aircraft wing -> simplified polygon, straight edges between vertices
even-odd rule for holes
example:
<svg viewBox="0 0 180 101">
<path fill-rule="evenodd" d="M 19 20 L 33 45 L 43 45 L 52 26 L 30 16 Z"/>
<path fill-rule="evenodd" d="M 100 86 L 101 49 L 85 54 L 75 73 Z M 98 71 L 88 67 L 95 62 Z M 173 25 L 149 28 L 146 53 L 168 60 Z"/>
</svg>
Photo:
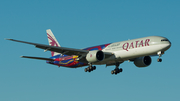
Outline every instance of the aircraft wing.
<svg viewBox="0 0 180 101">
<path fill-rule="evenodd" d="M 17 42 L 29 44 L 33 45 L 38 48 L 44 49 L 46 51 L 52 51 L 64 54 L 69 55 L 79 55 L 77 56 L 81 55 L 84 55 L 85 53 L 85 55 L 90 51 L 86 50 L 78 49 L 70 48 L 62 47 L 58 47 L 47 45 L 35 43 L 28 42 L 22 41 L 11 39 L 6 39 L 9 40 Z"/>
<path fill-rule="evenodd" d="M 17 42 L 29 44 L 33 45 L 38 48 L 44 49 L 46 51 L 52 51 L 57 52 L 62 54 L 71 55 L 77 55 L 81 57 L 79 58 L 81 58 L 85 57 L 88 52 L 89 54 L 89 50 L 78 49 L 70 48 L 62 47 L 58 47 L 47 45 L 35 43 L 28 42 L 22 41 L 11 39 L 7 39 L 5 40 L 9 40 Z M 104 52 L 106 58 L 107 58 L 113 55 L 113 53 L 108 52 Z"/>
</svg>

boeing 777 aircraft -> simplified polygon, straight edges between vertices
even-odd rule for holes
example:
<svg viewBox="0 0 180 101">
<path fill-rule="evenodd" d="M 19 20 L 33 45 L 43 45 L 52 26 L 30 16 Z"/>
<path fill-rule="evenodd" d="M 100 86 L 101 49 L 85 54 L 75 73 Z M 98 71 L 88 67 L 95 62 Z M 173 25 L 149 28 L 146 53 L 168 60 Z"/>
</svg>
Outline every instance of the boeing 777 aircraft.
<svg viewBox="0 0 180 101">
<path fill-rule="evenodd" d="M 162 59 L 160 58 L 164 53 L 164 52 L 170 48 L 171 47 L 171 43 L 167 38 L 158 36 L 152 36 L 141 38 L 130 40 L 112 43 L 105 44 L 97 46 L 85 48 L 83 49 L 78 49 L 62 47 L 60 45 L 50 29 L 46 30 L 49 43 L 49 45 L 34 43 L 22 41 L 11 39 L 6 39 L 9 40 L 24 43 L 33 45 L 38 48 L 44 49 L 44 51 L 51 51 L 51 53 L 52 57 L 48 58 L 37 57 L 25 56 L 20 56 L 23 58 L 46 60 L 47 63 L 59 66 L 67 67 L 72 68 L 76 68 L 89 65 L 87 66 L 89 67 L 85 68 L 85 72 L 90 72 L 96 69 L 96 66 L 92 66 L 95 65 L 101 65 L 105 64 L 107 66 L 115 65 L 115 69 L 111 71 L 111 74 L 117 74 L 123 71 L 123 69 L 118 67 L 120 64 L 128 60 L 134 62 L 134 64 L 138 67 L 146 67 L 150 65 L 151 63 L 151 56 L 152 56 L 156 55 L 160 57 L 156 60 L 161 63 Z"/>
</svg>

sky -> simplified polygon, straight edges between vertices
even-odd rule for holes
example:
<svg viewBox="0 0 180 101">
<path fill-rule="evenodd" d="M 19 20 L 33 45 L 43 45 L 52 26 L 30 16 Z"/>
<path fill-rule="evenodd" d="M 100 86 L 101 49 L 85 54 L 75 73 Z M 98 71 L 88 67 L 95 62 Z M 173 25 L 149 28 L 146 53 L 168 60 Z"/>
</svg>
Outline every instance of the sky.
<svg viewBox="0 0 180 101">
<path fill-rule="evenodd" d="M 3 0 L 0 4 L 0 22 L 1 36 L 0 40 L 1 46 L 0 50 L 1 54 L 0 69 L 0 101 L 81 101 L 115 101 L 119 100 L 126 101 L 176 101 L 180 99 L 179 93 L 180 91 L 179 54 L 180 22 L 179 17 L 180 19 L 180 0 Z M 5 40 L 5 38 L 10 38 L 44 44 L 48 44 L 46 33 L 46 29 L 51 29 L 61 46 L 80 49 L 92 46 L 115 42 L 155 35 L 168 38 L 172 44 L 171 48 L 162 56 L 163 62 L 158 64 L 157 59 L 159 57 L 152 57 L 152 64 L 145 68 L 139 68 L 134 65 L 133 62 L 125 62 L 119 66 L 123 68 L 123 72 L 117 75 L 112 75 L 111 72 L 116 66 L 112 66 L 98 65 L 96 70 L 90 73 L 84 72 L 85 67 L 73 69 L 62 67 L 59 68 L 56 66 L 48 64 L 44 61 L 40 60 L 23 59 L 19 57 L 23 55 L 29 56 L 50 57 L 50 52 L 44 52 L 44 50 L 33 47 L 35 46 Z"/>
</svg>

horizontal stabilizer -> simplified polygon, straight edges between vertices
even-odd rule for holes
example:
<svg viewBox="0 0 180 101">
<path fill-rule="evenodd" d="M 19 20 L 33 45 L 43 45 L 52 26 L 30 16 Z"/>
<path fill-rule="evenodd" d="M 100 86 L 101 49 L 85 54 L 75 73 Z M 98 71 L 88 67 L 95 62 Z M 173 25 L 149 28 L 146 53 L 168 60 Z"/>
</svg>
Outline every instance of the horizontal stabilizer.
<svg viewBox="0 0 180 101">
<path fill-rule="evenodd" d="M 27 58 L 34 59 L 43 60 L 54 61 L 54 59 L 47 58 L 37 57 L 24 56 L 21 56 L 21 58 Z"/>
</svg>

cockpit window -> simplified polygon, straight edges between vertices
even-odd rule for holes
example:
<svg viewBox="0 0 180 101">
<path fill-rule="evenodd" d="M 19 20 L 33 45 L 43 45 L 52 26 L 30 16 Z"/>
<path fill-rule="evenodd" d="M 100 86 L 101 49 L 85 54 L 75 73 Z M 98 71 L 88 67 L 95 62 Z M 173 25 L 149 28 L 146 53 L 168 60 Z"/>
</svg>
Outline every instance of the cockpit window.
<svg viewBox="0 0 180 101">
<path fill-rule="evenodd" d="M 170 41 L 167 39 L 163 39 L 160 41 Z"/>
</svg>

